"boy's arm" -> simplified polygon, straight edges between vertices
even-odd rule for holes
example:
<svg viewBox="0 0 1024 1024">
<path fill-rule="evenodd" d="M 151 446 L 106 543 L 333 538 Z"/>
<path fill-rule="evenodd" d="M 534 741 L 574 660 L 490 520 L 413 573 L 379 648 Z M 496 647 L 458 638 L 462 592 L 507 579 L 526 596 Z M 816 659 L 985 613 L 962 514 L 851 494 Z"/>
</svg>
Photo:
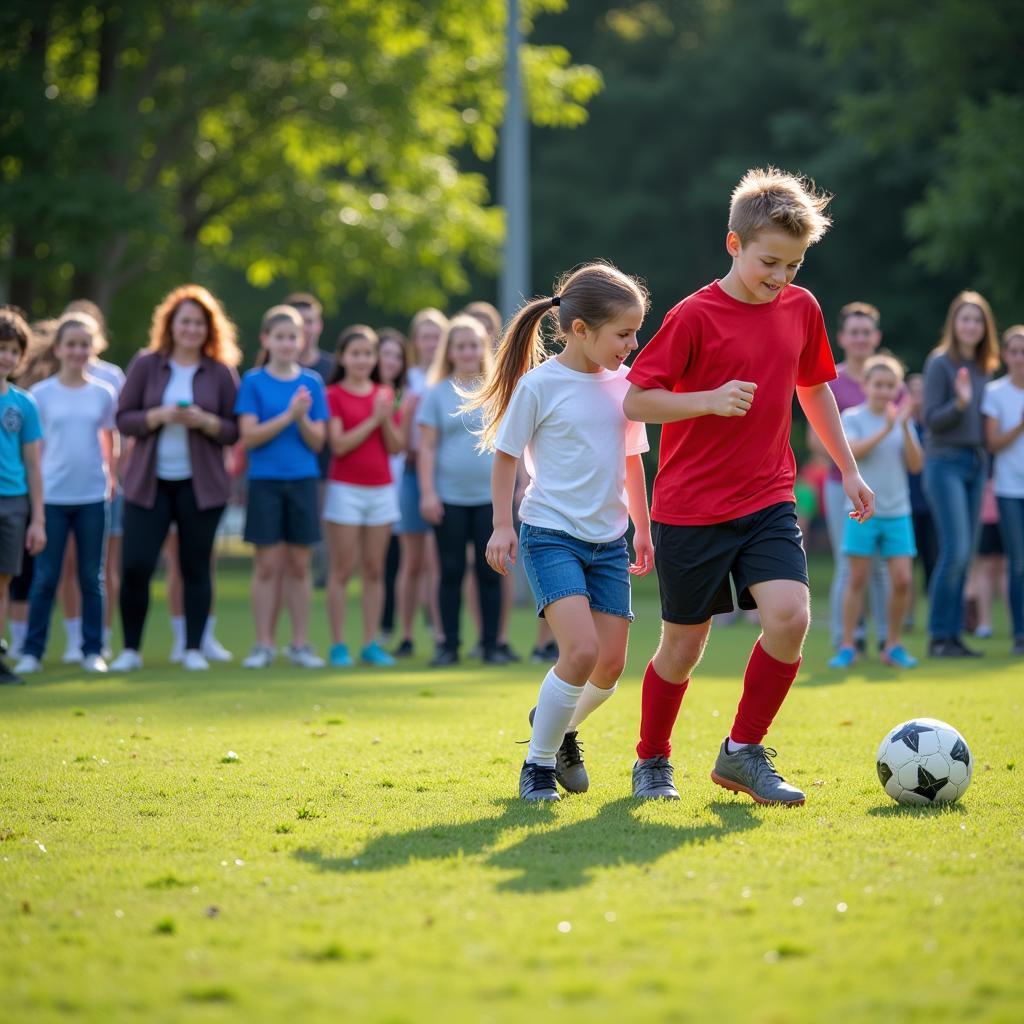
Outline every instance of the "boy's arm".
<svg viewBox="0 0 1024 1024">
<path fill-rule="evenodd" d="M 246 449 L 251 450 L 264 446 L 285 429 L 293 420 L 291 409 L 287 409 L 271 419 L 261 422 L 256 414 L 250 413 L 243 413 L 238 416 L 238 422 L 240 437 Z"/>
<path fill-rule="evenodd" d="M 874 514 L 875 496 L 860 476 L 855 460 L 842 428 L 840 417 L 833 393 L 825 383 L 812 386 L 796 388 L 797 397 L 810 425 L 823 443 L 829 455 L 836 464 L 842 475 L 844 490 L 854 506 L 851 516 L 862 522 L 867 521 Z"/>
<path fill-rule="evenodd" d="M 326 437 L 326 422 L 322 420 L 312 420 L 308 412 L 295 421 L 304 442 L 314 453 L 320 453 L 323 448 Z"/>
<path fill-rule="evenodd" d="M 513 524 L 512 503 L 516 480 L 518 458 L 498 450 L 494 454 L 492 477 L 493 532 L 486 549 L 486 559 L 491 568 L 503 576 L 508 574 L 508 565 L 516 562 L 518 541 Z"/>
<path fill-rule="evenodd" d="M 41 442 L 36 440 L 22 445 L 22 457 L 25 468 L 31 508 L 30 520 L 26 534 L 25 547 L 29 554 L 37 555 L 46 547 L 44 500 L 41 467 Z"/>
<path fill-rule="evenodd" d="M 628 419 L 649 423 L 669 423 L 709 415 L 729 417 L 734 416 L 745 416 L 753 401 L 756 383 L 733 380 L 712 391 L 696 392 L 675 392 L 659 387 L 643 389 L 631 383 L 623 403 L 623 410 Z"/>
<path fill-rule="evenodd" d="M 632 575 L 643 576 L 650 572 L 654 565 L 654 557 L 649 510 L 647 500 L 645 471 L 642 456 L 638 454 L 626 456 L 626 476 L 625 483 L 629 516 L 634 526 L 633 546 L 636 558 L 635 563 L 630 565 L 629 570 Z"/>
</svg>

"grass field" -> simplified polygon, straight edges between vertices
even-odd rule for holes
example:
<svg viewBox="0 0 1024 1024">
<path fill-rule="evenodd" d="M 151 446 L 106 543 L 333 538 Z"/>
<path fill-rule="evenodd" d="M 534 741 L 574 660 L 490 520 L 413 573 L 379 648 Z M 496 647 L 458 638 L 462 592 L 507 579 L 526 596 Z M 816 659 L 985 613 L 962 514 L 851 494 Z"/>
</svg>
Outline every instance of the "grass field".
<svg viewBox="0 0 1024 1024">
<path fill-rule="evenodd" d="M 649 579 L 637 588 L 632 652 L 621 691 L 583 729 L 592 792 L 548 807 L 524 806 L 513 797 L 540 670 L 530 665 L 484 672 L 474 663 L 439 674 L 418 663 L 393 670 L 299 673 L 283 667 L 257 674 L 234 668 L 193 676 L 162 663 L 168 644 L 161 603 L 152 618 L 144 673 L 89 681 L 64 668 L 0 693 L 0 1019 L 9 1022 L 91 1021 L 512 1022 L 558 1019 L 625 1022 L 1020 1021 L 1024 1012 L 1024 800 L 1021 795 L 1024 665 L 1005 656 L 1006 640 L 989 641 L 982 663 L 932 662 L 901 678 L 870 664 L 842 681 L 823 669 L 828 637 L 812 629 L 804 669 L 771 736 L 782 772 L 808 789 L 808 805 L 799 809 L 760 808 L 713 786 L 707 774 L 732 715 L 754 630 L 745 624 L 717 630 L 674 735 L 680 804 L 636 805 L 629 796 L 641 672 L 657 635 L 656 589 Z M 974 782 L 962 802 L 944 810 L 903 809 L 886 798 L 875 777 L 873 752 L 887 728 L 915 714 L 943 718 L 962 730 L 976 758 Z M 242 654 L 251 638 L 244 574 L 227 571 L 219 581 L 221 637 Z M 534 622 L 525 611 L 516 620 L 516 646 L 527 649 Z"/>
</svg>

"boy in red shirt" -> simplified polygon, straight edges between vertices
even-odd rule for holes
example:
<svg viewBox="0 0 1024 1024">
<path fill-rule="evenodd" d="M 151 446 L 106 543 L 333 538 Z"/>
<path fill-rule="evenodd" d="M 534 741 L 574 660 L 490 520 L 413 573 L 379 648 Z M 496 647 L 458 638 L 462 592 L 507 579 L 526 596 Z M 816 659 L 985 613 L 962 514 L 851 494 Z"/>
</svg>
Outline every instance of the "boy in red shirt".
<svg viewBox="0 0 1024 1024">
<path fill-rule="evenodd" d="M 747 664 L 738 712 L 711 774 L 715 784 L 752 796 L 759 803 L 803 805 L 804 793 L 781 778 L 762 742 L 797 673 L 809 619 L 807 563 L 796 518 L 794 492 L 795 462 L 789 441 L 794 390 L 810 424 L 841 471 L 854 516 L 863 521 L 874 513 L 874 495 L 861 478 L 842 429 L 835 401 L 827 383 L 836 373 L 820 308 L 811 293 L 792 284 L 808 247 L 823 236 L 831 222 L 824 212 L 829 200 L 805 180 L 772 168 L 749 170 L 732 194 L 726 247 L 733 261 L 728 275 L 680 301 L 633 363 L 624 409 L 630 419 L 663 424 L 652 514 L 663 621 L 661 642 L 644 676 L 638 759 L 632 772 L 635 797 L 680 799 L 673 780 L 670 737 L 691 673 L 701 658 L 715 614 L 732 610 L 731 577 L 742 609 L 758 608 L 763 629 Z"/>
</svg>

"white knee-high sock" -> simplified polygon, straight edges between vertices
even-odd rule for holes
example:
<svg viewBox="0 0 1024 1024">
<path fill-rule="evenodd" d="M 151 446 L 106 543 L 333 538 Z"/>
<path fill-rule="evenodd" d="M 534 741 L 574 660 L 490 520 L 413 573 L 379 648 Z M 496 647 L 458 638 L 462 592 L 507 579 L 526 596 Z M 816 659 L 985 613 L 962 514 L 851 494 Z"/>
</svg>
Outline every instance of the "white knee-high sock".
<svg viewBox="0 0 1024 1024">
<path fill-rule="evenodd" d="M 617 683 L 607 689 L 599 688 L 589 681 L 583 687 L 568 727 L 567 731 L 576 730 L 583 721 L 614 694 L 617 688 Z"/>
<path fill-rule="evenodd" d="M 11 642 L 10 646 L 12 653 L 20 653 L 24 645 L 24 641 L 27 633 L 27 622 L 9 621 L 9 629 L 11 638 Z"/>
<path fill-rule="evenodd" d="M 556 752 L 561 744 L 580 695 L 582 688 L 568 683 L 559 678 L 552 669 L 547 673 L 540 687 L 532 733 L 526 760 L 535 764 L 554 767 Z"/>
</svg>

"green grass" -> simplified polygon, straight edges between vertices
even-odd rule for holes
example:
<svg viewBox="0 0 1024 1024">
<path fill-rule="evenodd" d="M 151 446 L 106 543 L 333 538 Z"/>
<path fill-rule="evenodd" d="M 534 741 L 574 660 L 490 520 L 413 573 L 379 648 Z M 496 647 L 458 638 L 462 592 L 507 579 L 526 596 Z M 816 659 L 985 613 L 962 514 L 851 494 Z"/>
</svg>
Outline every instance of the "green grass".
<svg viewBox="0 0 1024 1024">
<path fill-rule="evenodd" d="M 647 580 L 638 587 L 631 659 L 620 693 L 584 727 L 592 791 L 552 807 L 527 807 L 513 800 L 538 667 L 432 672 L 419 663 L 391 671 L 245 673 L 236 667 L 193 676 L 160 663 L 167 646 L 161 603 L 154 607 L 147 670 L 135 676 L 86 681 L 73 670 L 55 669 L 24 688 L 0 690 L 0 1015 L 6 1021 L 147 1021 L 515 1022 L 551 1019 L 622 1022 L 1020 1021 L 1023 995 L 1024 809 L 1021 793 L 1024 673 L 996 639 L 983 664 L 933 663 L 899 677 L 872 665 L 841 680 L 822 670 L 828 638 L 812 629 L 803 673 L 771 735 L 783 772 L 809 789 L 803 809 L 759 808 L 712 786 L 707 773 L 732 715 L 753 630 L 744 624 L 716 630 L 674 736 L 681 804 L 635 805 L 628 796 L 642 669 L 657 635 L 656 589 Z M 874 751 L 887 728 L 915 714 L 945 718 L 965 733 L 977 761 L 973 784 L 959 804 L 941 811 L 900 809 L 884 795 L 874 774 Z M 219 632 L 238 653 L 251 640 L 245 577 L 235 571 L 219 580 Z M 526 649 L 534 624 L 525 611 L 516 620 L 517 647 Z"/>
</svg>

